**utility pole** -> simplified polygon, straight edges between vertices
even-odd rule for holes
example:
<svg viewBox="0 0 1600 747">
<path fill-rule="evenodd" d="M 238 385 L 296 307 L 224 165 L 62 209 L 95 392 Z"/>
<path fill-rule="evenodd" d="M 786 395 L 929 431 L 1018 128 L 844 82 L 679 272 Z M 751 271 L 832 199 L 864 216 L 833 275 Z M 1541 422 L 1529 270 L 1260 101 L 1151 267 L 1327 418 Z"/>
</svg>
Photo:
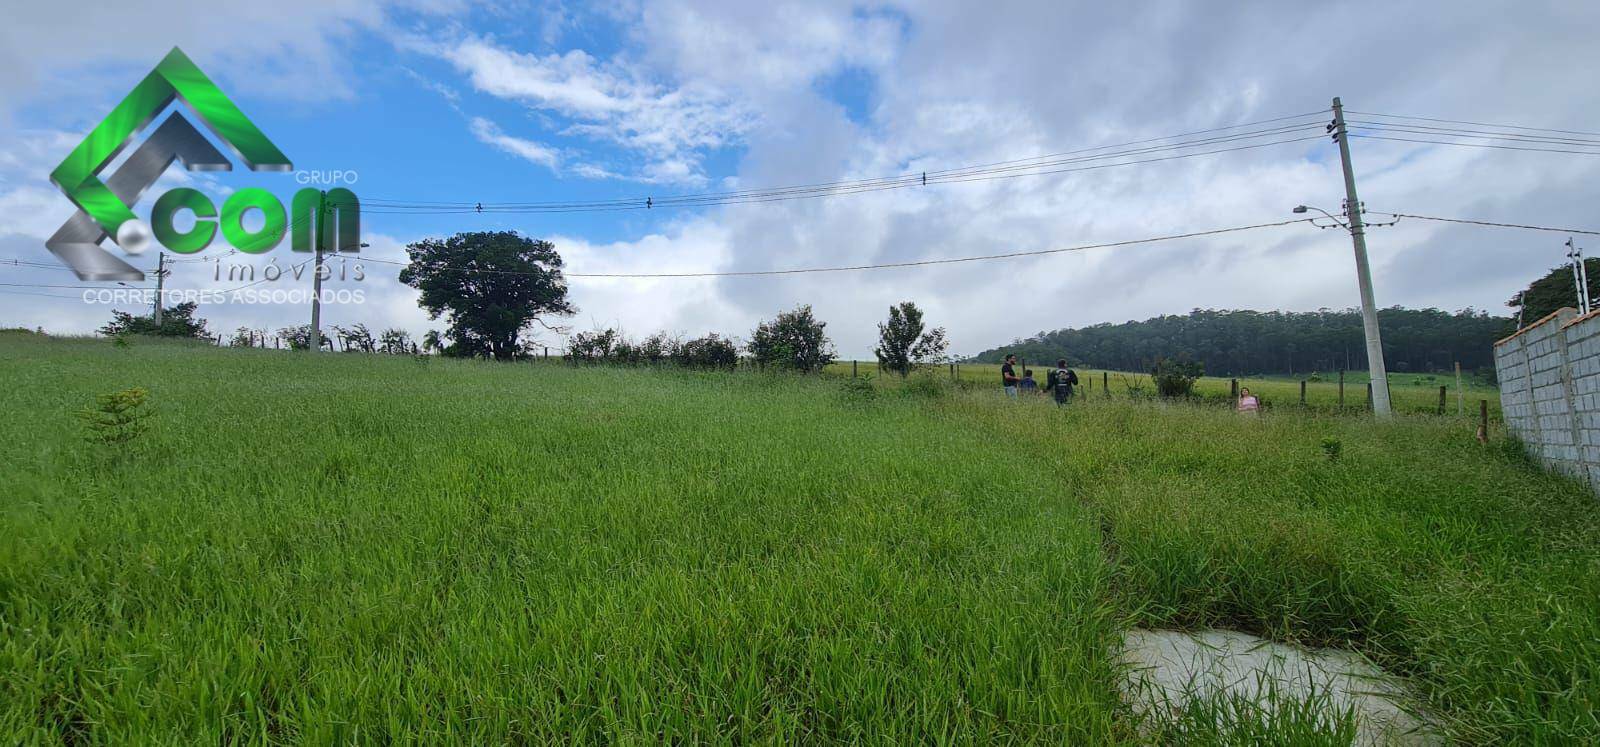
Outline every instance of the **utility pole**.
<svg viewBox="0 0 1600 747">
<path fill-rule="evenodd" d="M 158 252 L 158 268 L 156 272 L 156 291 L 153 309 L 153 321 L 158 328 L 163 320 L 163 293 L 165 270 L 165 252 Z"/>
<path fill-rule="evenodd" d="M 1391 414 L 1389 390 L 1366 246 L 1361 204 L 1357 194 L 1344 115 L 1340 98 L 1336 97 L 1332 100 L 1334 136 L 1339 145 L 1346 192 L 1345 212 L 1352 237 L 1357 269 L 1368 358 L 1369 377 L 1373 387 L 1372 404 L 1375 415 L 1387 419 Z"/>
<path fill-rule="evenodd" d="M 1588 289 L 1586 269 L 1582 253 L 1582 249 L 1575 246 L 1570 236 L 1566 243 L 1568 257 L 1573 266 L 1574 280 L 1577 294 L 1578 308 L 1581 314 L 1588 314 L 1591 310 L 1591 300 L 1588 293 Z"/>
<path fill-rule="evenodd" d="M 320 328 L 320 299 L 322 260 L 325 245 L 324 238 L 326 234 L 325 223 L 327 217 L 326 200 L 326 192 L 322 191 L 319 196 L 316 221 L 313 229 L 314 233 L 315 259 L 313 277 L 313 291 L 311 325 L 309 340 L 311 352 L 320 352 L 321 339 Z"/>
</svg>

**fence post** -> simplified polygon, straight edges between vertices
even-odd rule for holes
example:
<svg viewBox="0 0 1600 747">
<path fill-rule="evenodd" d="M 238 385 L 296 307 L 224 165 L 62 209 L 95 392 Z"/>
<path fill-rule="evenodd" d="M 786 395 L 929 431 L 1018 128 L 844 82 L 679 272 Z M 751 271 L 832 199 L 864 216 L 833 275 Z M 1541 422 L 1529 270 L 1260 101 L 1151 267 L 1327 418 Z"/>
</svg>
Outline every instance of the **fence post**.
<svg viewBox="0 0 1600 747">
<path fill-rule="evenodd" d="M 1239 396 L 1239 384 L 1237 379 L 1230 379 L 1231 385 L 1231 399 L 1237 400 Z"/>
<path fill-rule="evenodd" d="M 952 381 L 956 379 L 955 365 L 954 361 L 949 364 L 949 370 Z"/>
<path fill-rule="evenodd" d="M 1300 382 L 1300 404 L 1303 408 L 1307 403 L 1306 397 L 1307 393 L 1307 381 L 1303 379 Z"/>
<path fill-rule="evenodd" d="M 1448 387 L 1442 384 L 1439 388 L 1439 392 L 1438 415 L 1445 415 L 1447 392 Z"/>
<path fill-rule="evenodd" d="M 1367 394 L 1367 400 L 1366 405 L 1367 409 L 1371 410 L 1373 406 L 1373 387 L 1371 382 L 1369 381 L 1366 386 Z"/>
<path fill-rule="evenodd" d="M 1102 373 L 1103 392 L 1109 397 L 1108 372 L 1104 371 Z"/>
<path fill-rule="evenodd" d="M 549 356 L 549 351 L 548 346 L 543 346 L 543 355 L 544 359 L 548 360 Z"/>
<path fill-rule="evenodd" d="M 1487 441 L 1488 435 L 1488 411 L 1486 399 L 1480 399 L 1479 417 L 1480 423 L 1479 428 L 1483 438 Z"/>
<path fill-rule="evenodd" d="M 1338 408 L 1343 409 L 1345 405 L 1345 373 L 1344 369 L 1340 369 L 1339 374 L 1338 401 Z"/>
<path fill-rule="evenodd" d="M 858 377 L 858 365 L 856 360 L 852 360 L 852 378 Z"/>
</svg>

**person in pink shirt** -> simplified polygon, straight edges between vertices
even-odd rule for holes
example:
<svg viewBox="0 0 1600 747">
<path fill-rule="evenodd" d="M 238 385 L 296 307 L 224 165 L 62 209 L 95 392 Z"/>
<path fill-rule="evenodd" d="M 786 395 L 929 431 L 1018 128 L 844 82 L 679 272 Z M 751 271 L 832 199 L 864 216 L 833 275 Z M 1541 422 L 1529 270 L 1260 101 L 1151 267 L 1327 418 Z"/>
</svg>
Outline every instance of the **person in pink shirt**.
<svg viewBox="0 0 1600 747">
<path fill-rule="evenodd" d="M 1244 413 L 1250 413 L 1254 414 L 1259 412 L 1259 401 L 1255 396 L 1251 394 L 1248 388 L 1240 388 L 1239 397 L 1237 404 L 1237 411 Z"/>
</svg>

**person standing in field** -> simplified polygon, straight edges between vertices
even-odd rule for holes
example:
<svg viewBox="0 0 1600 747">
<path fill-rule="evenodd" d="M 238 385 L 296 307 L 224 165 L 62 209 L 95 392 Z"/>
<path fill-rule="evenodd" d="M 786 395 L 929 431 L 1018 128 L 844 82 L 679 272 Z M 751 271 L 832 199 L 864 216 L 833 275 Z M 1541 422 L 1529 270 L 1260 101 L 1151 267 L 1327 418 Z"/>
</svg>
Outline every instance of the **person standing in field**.
<svg viewBox="0 0 1600 747">
<path fill-rule="evenodd" d="M 1237 406 L 1237 410 L 1242 413 L 1259 414 L 1259 399 L 1252 395 L 1247 387 L 1241 387 Z"/>
<path fill-rule="evenodd" d="M 1015 354 L 1009 354 L 1004 357 L 1004 362 L 1001 368 L 1001 372 L 1003 387 L 1005 392 L 1009 397 L 1016 398 L 1018 395 L 1018 388 L 1021 380 L 1016 376 L 1015 369 L 1016 358 Z"/>
<path fill-rule="evenodd" d="M 1079 382 L 1077 375 L 1072 369 L 1068 368 L 1066 359 L 1058 359 L 1056 368 L 1047 374 L 1047 383 L 1044 391 L 1054 393 L 1055 401 L 1059 406 L 1067 403 L 1073 395 L 1073 389 Z"/>
<path fill-rule="evenodd" d="M 1038 393 L 1038 387 L 1037 383 L 1033 377 L 1033 371 L 1025 368 L 1023 376 L 1019 384 L 1020 393 L 1033 395 Z"/>
</svg>

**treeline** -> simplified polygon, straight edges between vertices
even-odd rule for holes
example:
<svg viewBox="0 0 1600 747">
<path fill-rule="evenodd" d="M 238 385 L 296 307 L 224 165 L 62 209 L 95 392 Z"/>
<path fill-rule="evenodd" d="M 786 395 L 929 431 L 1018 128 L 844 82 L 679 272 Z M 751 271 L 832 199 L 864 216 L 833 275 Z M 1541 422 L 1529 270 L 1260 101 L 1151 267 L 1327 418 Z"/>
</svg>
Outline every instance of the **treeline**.
<svg viewBox="0 0 1600 747">
<path fill-rule="evenodd" d="M 1045 332 L 972 356 L 977 362 L 998 362 L 1009 352 L 1029 361 L 1052 361 L 1063 356 L 1075 365 L 1116 370 L 1144 371 L 1160 358 L 1185 355 L 1204 363 L 1207 374 L 1225 376 L 1363 369 L 1367 367 L 1364 331 L 1360 314 L 1356 310 L 1301 312 L 1196 309 L 1187 315 L 1168 315 L 1145 320 Z M 1515 331 L 1514 320 L 1471 309 L 1451 313 L 1435 309 L 1407 309 L 1396 307 L 1378 311 L 1385 357 L 1391 371 L 1448 371 L 1458 362 L 1466 370 L 1493 369 L 1493 342 Z"/>
</svg>

